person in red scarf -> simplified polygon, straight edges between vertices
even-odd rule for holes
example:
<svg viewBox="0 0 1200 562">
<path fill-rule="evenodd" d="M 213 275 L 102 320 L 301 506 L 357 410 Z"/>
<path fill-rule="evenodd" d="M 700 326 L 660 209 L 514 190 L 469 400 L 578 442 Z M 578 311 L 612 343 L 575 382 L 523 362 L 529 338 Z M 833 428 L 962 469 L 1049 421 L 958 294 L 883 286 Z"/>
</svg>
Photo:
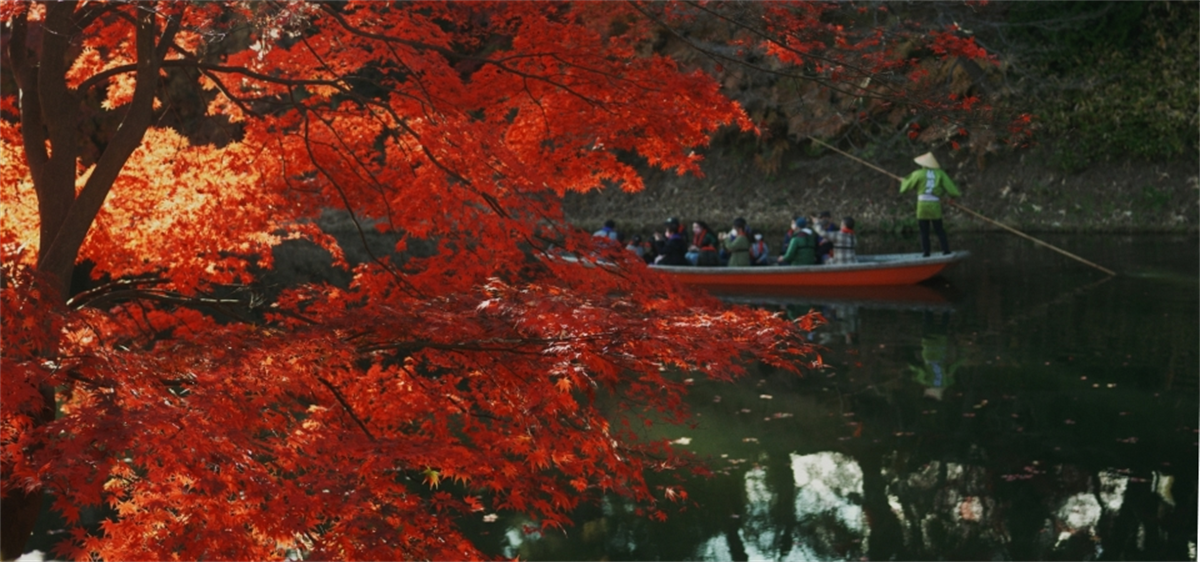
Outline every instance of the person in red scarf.
<svg viewBox="0 0 1200 562">
<path fill-rule="evenodd" d="M 707 224 L 702 221 L 697 221 L 692 224 L 693 237 L 686 256 L 688 262 L 693 265 L 708 266 L 719 266 L 719 254 L 717 249 L 718 239 L 711 231 Z"/>
<path fill-rule="evenodd" d="M 841 223 L 839 230 L 826 232 L 826 238 L 832 242 L 832 255 L 826 263 L 830 264 L 849 263 L 856 263 L 856 236 L 853 229 L 856 221 L 851 217 L 844 217 Z"/>
</svg>

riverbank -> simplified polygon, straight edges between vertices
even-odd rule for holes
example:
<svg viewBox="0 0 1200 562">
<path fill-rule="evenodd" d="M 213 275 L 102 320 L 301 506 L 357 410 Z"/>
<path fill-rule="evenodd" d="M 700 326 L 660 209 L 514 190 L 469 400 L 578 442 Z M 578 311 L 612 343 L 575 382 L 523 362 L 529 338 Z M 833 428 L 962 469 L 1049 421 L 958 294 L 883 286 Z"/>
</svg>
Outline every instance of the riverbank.
<svg viewBox="0 0 1200 562">
<path fill-rule="evenodd" d="M 718 229 L 730 224 L 733 218 L 741 215 L 762 231 L 785 230 L 792 215 L 830 209 L 835 216 L 854 215 L 860 232 L 900 232 L 915 229 L 915 196 L 897 194 L 898 183 L 886 175 L 827 149 L 813 157 L 794 147 L 774 173 L 765 173 L 752 159 L 739 155 L 737 149 L 722 145 L 709 150 L 701 166 L 705 177 L 681 177 L 669 172 L 644 169 L 645 191 L 631 194 L 614 187 L 582 194 L 569 194 L 563 203 L 569 222 L 591 231 L 611 217 L 625 233 L 656 231 L 667 216 L 705 220 Z M 936 156 L 965 194 L 957 202 L 983 215 L 1028 232 L 1142 232 L 1197 233 L 1200 229 L 1200 169 L 1196 160 L 1103 162 L 1075 174 L 1065 174 L 1047 163 L 1049 149 L 1032 150 L 980 160 L 937 151 Z M 995 231 L 1001 228 L 950 209 L 946 217 L 956 231 Z M 915 169 L 909 154 L 869 159 L 875 165 L 901 177 Z"/>
</svg>

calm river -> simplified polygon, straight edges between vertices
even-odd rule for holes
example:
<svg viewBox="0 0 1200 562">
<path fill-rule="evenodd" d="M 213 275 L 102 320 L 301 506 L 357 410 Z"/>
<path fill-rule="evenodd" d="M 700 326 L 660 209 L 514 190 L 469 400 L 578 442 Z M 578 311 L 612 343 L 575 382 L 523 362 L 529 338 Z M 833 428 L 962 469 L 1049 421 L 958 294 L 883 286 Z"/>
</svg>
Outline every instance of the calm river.
<svg viewBox="0 0 1200 562">
<path fill-rule="evenodd" d="M 941 277 L 909 290 L 799 298 L 746 298 L 742 301 L 795 314 L 813 306 L 831 320 L 812 334 L 830 368 L 797 377 L 760 368 L 738 384 L 696 383 L 692 397 L 697 427 L 659 427 L 659 434 L 707 459 L 716 476 L 689 480 L 687 507 L 660 524 L 634 514 L 619 498 L 581 509 L 566 534 L 524 535 L 520 517 L 501 515 L 498 520 L 465 522 L 484 550 L 495 555 L 535 560 L 837 560 L 860 559 L 1078 560 L 1099 559 L 1180 560 L 1196 558 L 1200 336 L 1200 244 L 1195 236 L 1057 235 L 1043 239 L 1120 273 L 1116 278 L 1009 234 L 952 234 L 952 243 L 974 255 Z M 912 251 L 916 240 L 862 238 L 860 251 Z"/>
</svg>

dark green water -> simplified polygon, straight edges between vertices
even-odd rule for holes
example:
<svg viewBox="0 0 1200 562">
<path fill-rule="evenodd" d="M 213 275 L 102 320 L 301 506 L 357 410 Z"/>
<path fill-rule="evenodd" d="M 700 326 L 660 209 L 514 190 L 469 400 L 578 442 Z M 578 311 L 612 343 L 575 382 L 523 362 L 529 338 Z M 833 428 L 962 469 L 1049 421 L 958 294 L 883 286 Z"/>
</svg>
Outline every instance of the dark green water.
<svg viewBox="0 0 1200 562">
<path fill-rule="evenodd" d="M 951 235 L 956 248 L 972 250 L 974 257 L 914 291 L 832 299 L 757 299 L 758 305 L 800 311 L 812 306 L 824 311 L 832 321 L 812 334 L 830 368 L 800 377 L 759 369 L 736 385 L 697 382 L 692 398 L 697 428 L 662 427 L 659 433 L 708 460 L 717 476 L 687 481 L 688 501 L 664 523 L 649 521 L 617 498 L 580 509 L 566 534 L 524 535 L 520 518 L 501 514 L 494 522 L 467 521 L 482 547 L 494 555 L 535 560 L 846 560 L 851 559 L 1182 560 L 1196 557 L 1200 346 L 1200 246 L 1195 236 L 1046 236 L 1045 240 L 1121 273 L 1115 278 L 1009 234 Z M 863 240 L 859 244 L 885 251 L 912 251 L 915 240 Z"/>
</svg>

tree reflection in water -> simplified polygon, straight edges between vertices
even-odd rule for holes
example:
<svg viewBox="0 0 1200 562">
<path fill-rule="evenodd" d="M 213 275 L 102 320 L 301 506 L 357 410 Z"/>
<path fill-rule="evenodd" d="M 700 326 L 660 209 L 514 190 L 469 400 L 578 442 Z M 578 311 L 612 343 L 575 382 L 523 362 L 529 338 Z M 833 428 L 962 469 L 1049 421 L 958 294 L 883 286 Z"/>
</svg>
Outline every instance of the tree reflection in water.
<svg viewBox="0 0 1200 562">
<path fill-rule="evenodd" d="M 691 501 L 663 523 L 649 521 L 616 499 L 581 509 L 567 534 L 497 536 L 526 522 L 512 519 L 480 526 L 480 536 L 496 536 L 495 554 L 534 560 L 848 560 L 852 559 L 1085 560 L 1092 559 L 1195 560 L 1197 530 L 1197 342 L 1200 336 L 1194 238 L 1172 245 L 1165 240 L 1111 239 L 1091 255 L 1107 255 L 1122 272 L 1149 258 L 1189 273 L 1184 281 L 1167 283 L 1130 274 L 1098 282 L 1092 272 L 1066 269 L 1045 254 L 992 238 L 978 246 L 994 247 L 994 261 L 965 262 L 954 273 L 964 295 L 954 302 L 892 306 L 871 294 L 872 302 L 764 303 L 785 314 L 801 314 L 816 306 L 831 322 L 811 334 L 830 369 L 795 378 L 761 368 L 736 385 L 696 383 L 690 400 L 698 416 L 696 428 L 655 427 L 659 435 L 708 459 L 717 476 L 685 482 Z M 677 484 L 662 474 L 662 485 Z"/>
<path fill-rule="evenodd" d="M 725 533 L 715 535 L 701 545 L 696 554 L 698 560 L 811 560 L 860 557 L 862 553 L 862 544 L 869 536 L 861 504 L 863 477 L 857 463 L 840 453 L 825 452 L 808 455 L 790 455 L 795 491 L 793 504 L 784 507 L 794 509 L 795 533 L 787 524 L 781 525 L 773 515 L 781 501 L 768 484 L 767 471 L 761 466 L 748 470 L 744 476 L 746 497 L 745 515 L 738 533 L 738 540 L 732 547 Z M 739 547 L 743 556 L 734 555 Z"/>
</svg>

